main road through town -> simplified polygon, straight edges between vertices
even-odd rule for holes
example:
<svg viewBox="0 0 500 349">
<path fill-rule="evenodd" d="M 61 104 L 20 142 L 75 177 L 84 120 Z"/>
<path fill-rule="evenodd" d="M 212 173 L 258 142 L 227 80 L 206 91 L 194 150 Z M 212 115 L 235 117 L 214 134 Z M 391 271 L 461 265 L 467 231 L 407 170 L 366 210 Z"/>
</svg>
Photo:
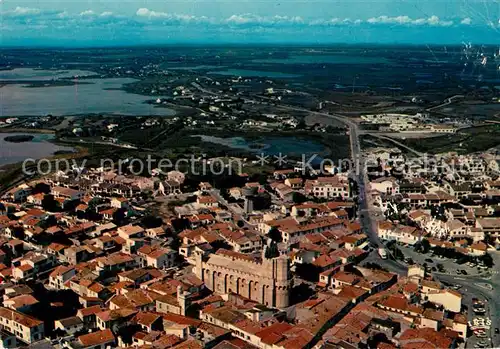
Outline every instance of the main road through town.
<svg viewBox="0 0 500 349">
<path fill-rule="evenodd" d="M 440 281 L 450 284 L 460 284 L 464 293 L 464 305 L 468 306 L 468 311 L 472 314 L 472 303 L 470 295 L 486 300 L 488 305 L 488 314 L 492 322 L 490 334 L 491 342 L 492 347 L 500 347 L 500 335 L 495 333 L 495 329 L 500 327 L 500 300 L 497 296 L 497 291 L 500 287 L 500 272 L 497 271 L 500 264 L 500 251 L 491 253 L 495 263 L 496 268 L 492 270 L 492 276 L 490 280 L 486 280 L 480 277 L 471 276 L 467 277 L 461 277 L 437 273 L 433 276 Z M 358 125 L 347 117 L 337 114 L 330 114 L 315 112 L 309 112 L 312 114 L 334 119 L 348 126 L 350 131 L 350 137 L 351 155 L 354 164 L 358 164 L 354 172 L 359 188 L 360 220 L 363 230 L 369 238 L 372 245 L 379 247 L 384 247 L 377 234 L 376 223 L 373 217 L 368 193 L 369 187 L 366 185 L 369 183 L 366 169 L 364 159 L 361 155 L 361 150 Z M 395 260 L 391 259 L 382 260 L 378 255 L 372 253 L 367 260 L 377 263 L 390 271 L 395 272 L 401 275 L 406 275 L 407 267 L 403 264 Z M 303 109 L 284 105 L 284 109 L 299 111 L 306 111 Z"/>
<path fill-rule="evenodd" d="M 363 230 L 368 237 L 372 245 L 376 248 L 384 248 L 385 246 L 379 238 L 377 233 L 376 222 L 373 216 L 373 212 L 371 208 L 370 201 L 368 181 L 368 177 L 365 164 L 365 159 L 362 154 L 359 135 L 360 135 L 359 129 L 357 124 L 346 116 L 338 114 L 333 114 L 309 111 L 305 109 L 286 105 L 279 105 L 280 108 L 293 111 L 308 112 L 312 115 L 320 116 L 332 119 L 344 124 L 349 127 L 349 133 L 352 164 L 352 178 L 358 183 L 359 197 L 359 205 L 360 221 Z M 371 255 L 373 261 L 388 269 L 401 275 L 405 275 L 407 271 L 407 267 L 393 259 L 382 260 L 378 255 Z"/>
<path fill-rule="evenodd" d="M 368 192 L 369 188 L 368 183 L 368 178 L 365 165 L 365 160 L 362 155 L 359 135 L 360 135 L 358 124 L 348 117 L 340 114 L 334 114 L 318 112 L 290 105 L 279 104 L 272 106 L 290 111 L 305 112 L 314 115 L 328 118 L 339 122 L 349 127 L 350 144 L 352 164 L 352 178 L 358 183 L 359 195 L 359 203 L 360 223 L 364 232 L 366 233 L 372 245 L 376 248 L 383 248 L 384 246 L 377 233 L 376 225 L 370 205 Z M 370 259 L 391 271 L 401 275 L 405 275 L 407 271 L 407 267 L 394 259 L 381 259 L 378 254 L 371 254 Z M 275 104 L 276 101 L 266 97 L 260 96 L 254 96 L 254 98 L 244 98 L 245 103 Z M 214 92 L 207 89 L 196 83 L 190 84 L 198 90 L 204 93 L 214 95 Z"/>
<path fill-rule="evenodd" d="M 385 246 L 377 235 L 376 222 L 373 217 L 370 203 L 369 188 L 367 184 L 369 183 L 365 165 L 365 161 L 362 156 L 359 135 L 360 137 L 360 131 L 357 124 L 346 116 L 338 114 L 334 114 L 315 112 L 306 109 L 288 105 L 273 106 L 291 111 L 306 112 L 311 114 L 328 118 L 335 120 L 349 127 L 351 155 L 354 164 L 356 164 L 353 174 L 353 179 L 357 181 L 359 190 L 359 202 L 360 222 L 372 245 L 377 248 Z M 498 287 L 500 289 L 500 273 L 494 270 L 491 280 L 485 280 L 481 278 L 473 277 L 459 277 L 451 275 L 439 274 L 433 275 L 439 280 L 451 284 L 461 284 L 468 296 L 472 295 L 482 298 L 488 302 L 488 313 L 492 321 L 492 330 L 500 326 L 500 300 L 496 296 Z M 376 262 L 390 271 L 395 272 L 401 275 L 405 275 L 407 271 L 407 267 L 398 261 L 389 259 L 383 260 L 376 254 L 373 253 L 366 259 L 371 262 Z M 268 104 L 266 103 L 271 101 L 267 98 L 256 95 L 255 99 L 245 99 L 245 102 Z M 500 336 L 490 331 L 492 341 L 491 345 L 496 348 L 500 343 Z M 500 252 L 492 253 L 496 266 L 500 265 Z M 472 297 L 465 297 L 464 304 L 468 306 L 471 313 Z M 193 84 L 194 87 L 203 92 L 212 94 L 214 93 L 205 89 L 198 84 Z M 437 106 L 439 107 L 450 104 L 457 98 L 462 96 L 453 96 L 446 101 L 443 105 Z M 488 283 L 490 288 L 485 287 Z M 415 150 L 414 154 L 419 154 Z"/>
</svg>

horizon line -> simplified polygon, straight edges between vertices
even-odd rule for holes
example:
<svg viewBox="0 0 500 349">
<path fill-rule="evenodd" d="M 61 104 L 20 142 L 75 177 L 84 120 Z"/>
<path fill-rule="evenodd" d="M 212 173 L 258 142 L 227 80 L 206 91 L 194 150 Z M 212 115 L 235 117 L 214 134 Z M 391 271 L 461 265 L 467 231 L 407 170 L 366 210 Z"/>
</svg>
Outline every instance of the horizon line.
<svg viewBox="0 0 500 349">
<path fill-rule="evenodd" d="M 334 45 L 345 46 L 367 47 L 371 46 L 380 47 L 438 47 L 446 46 L 450 47 L 462 47 L 464 43 L 421 43 L 399 42 L 392 43 L 360 42 L 355 43 L 341 42 L 317 43 L 299 42 L 295 43 L 291 42 L 268 42 L 260 43 L 256 42 L 240 43 L 230 41 L 226 42 L 199 42 L 193 43 L 181 41 L 176 43 L 172 42 L 156 43 L 118 44 L 80 44 L 70 45 L 62 44 L 57 45 L 51 44 L 35 44 L 21 45 L 17 44 L 9 45 L 0 45 L 0 50 L 9 49 L 23 50 L 34 49 L 81 49 L 104 48 L 123 48 L 180 47 L 249 47 L 265 47 L 269 46 L 292 47 L 330 47 Z M 497 48 L 500 45 L 497 43 L 474 43 L 477 45 Z"/>
</svg>

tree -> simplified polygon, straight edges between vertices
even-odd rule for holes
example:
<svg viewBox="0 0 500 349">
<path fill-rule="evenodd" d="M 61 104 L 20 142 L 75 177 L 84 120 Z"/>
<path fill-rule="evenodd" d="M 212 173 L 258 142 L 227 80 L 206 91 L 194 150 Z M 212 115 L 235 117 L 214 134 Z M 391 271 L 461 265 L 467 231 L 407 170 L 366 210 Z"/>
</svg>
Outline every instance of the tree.
<svg viewBox="0 0 500 349">
<path fill-rule="evenodd" d="M 175 218 L 177 219 L 173 219 L 171 223 L 174 231 L 177 232 L 179 232 L 189 228 L 190 224 L 189 220 L 185 218 Z"/>
<path fill-rule="evenodd" d="M 305 129 L 307 126 L 305 120 L 306 119 L 301 119 L 298 124 L 297 123 L 296 129 Z"/>
<path fill-rule="evenodd" d="M 43 199 L 42 200 L 42 208 L 46 211 L 51 212 L 55 212 L 59 211 L 59 203 L 55 200 L 53 195 L 45 195 Z"/>
<path fill-rule="evenodd" d="M 279 256 L 279 252 L 277 244 L 275 241 L 272 241 L 270 245 L 270 246 L 267 247 L 265 251 L 265 258 L 269 259 L 274 258 Z"/>
<path fill-rule="evenodd" d="M 300 278 L 309 281 L 314 282 L 318 282 L 319 280 L 319 275 L 322 270 L 318 267 L 312 264 L 306 263 L 302 263 L 304 264 L 298 264 L 296 265 L 295 274 Z"/>
<path fill-rule="evenodd" d="M 380 343 L 391 343 L 388 339 L 385 333 L 377 333 L 376 334 L 370 337 L 367 342 L 369 348 L 376 348 L 378 347 Z"/>
<path fill-rule="evenodd" d="M 12 229 L 12 233 L 11 233 L 14 238 L 17 238 L 23 240 L 25 237 L 25 232 L 23 227 L 21 226 L 14 226 Z"/>
<path fill-rule="evenodd" d="M 228 188 L 223 187 L 223 188 L 220 189 L 220 194 L 223 198 L 227 200 L 228 199 L 230 198 L 229 192 Z"/>
<path fill-rule="evenodd" d="M 53 215 L 49 215 L 48 217 L 41 221 L 39 226 L 44 229 L 57 225 L 57 220 L 55 216 Z"/>
<path fill-rule="evenodd" d="M 50 193 L 51 189 L 49 185 L 45 183 L 37 183 L 32 190 L 33 194 L 41 193 L 48 194 Z"/>
<path fill-rule="evenodd" d="M 182 244 L 182 241 L 176 236 L 174 236 L 170 245 L 170 248 L 174 250 L 174 251 L 178 251 L 178 250 Z"/>
<path fill-rule="evenodd" d="M 430 249 L 430 244 L 428 240 L 427 239 L 423 239 L 421 242 L 422 253 L 428 253 Z"/>
<path fill-rule="evenodd" d="M 260 173 L 259 175 L 258 173 L 256 180 L 260 185 L 264 185 L 268 183 L 267 182 L 268 176 L 265 174 L 264 173 Z"/>
<path fill-rule="evenodd" d="M 299 192 L 293 192 L 292 199 L 295 204 L 301 204 L 307 201 L 307 197 L 301 193 Z"/>
<path fill-rule="evenodd" d="M 126 210 L 124 209 L 117 209 L 113 214 L 113 219 L 112 217 L 113 222 L 120 224 L 121 223 L 125 220 L 126 214 Z"/>
<path fill-rule="evenodd" d="M 486 253 L 486 254 L 480 257 L 479 259 L 486 267 L 490 268 L 494 266 L 494 262 L 493 259 L 490 254 Z"/>
<path fill-rule="evenodd" d="M 278 243 L 281 242 L 282 242 L 282 237 L 281 233 L 276 227 L 272 227 L 269 231 L 268 233 L 268 237 L 273 241 Z"/>
<path fill-rule="evenodd" d="M 131 325 L 120 325 L 116 324 L 112 326 L 113 333 L 115 333 L 122 338 L 123 342 L 127 344 L 132 344 L 133 342 L 132 335 L 141 329 L 140 325 L 135 324 Z"/>
<path fill-rule="evenodd" d="M 163 223 L 161 218 L 156 216 L 148 215 L 143 218 L 142 218 L 141 222 L 147 229 L 149 228 L 153 228 L 160 227 L 162 224 Z"/>
<path fill-rule="evenodd" d="M 393 245 L 390 249 L 393 255 L 396 260 L 404 260 L 404 255 L 402 251 L 395 245 Z"/>
<path fill-rule="evenodd" d="M 220 249 L 231 250 L 232 250 L 232 246 L 227 243 L 226 241 L 221 240 L 217 240 L 215 241 L 210 243 L 210 244 L 215 252 L 216 251 Z"/>
</svg>

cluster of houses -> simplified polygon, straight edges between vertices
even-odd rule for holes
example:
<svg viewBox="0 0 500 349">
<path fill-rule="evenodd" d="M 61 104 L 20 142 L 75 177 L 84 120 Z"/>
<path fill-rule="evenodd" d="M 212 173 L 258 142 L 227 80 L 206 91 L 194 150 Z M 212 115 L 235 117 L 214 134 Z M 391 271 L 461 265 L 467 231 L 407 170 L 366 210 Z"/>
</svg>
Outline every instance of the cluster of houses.
<svg viewBox="0 0 500 349">
<path fill-rule="evenodd" d="M 376 125 L 380 131 L 397 132 L 439 133 L 456 133 L 457 127 L 452 124 L 434 124 L 427 122 L 428 115 L 418 113 L 415 115 L 388 113 L 383 114 L 371 114 L 361 115 L 362 122 L 373 125 Z"/>
<path fill-rule="evenodd" d="M 369 190 L 369 198 L 373 209 L 379 210 L 387 219 L 378 222 L 378 235 L 385 240 L 392 240 L 413 246 L 423 239 L 427 239 L 432 245 L 453 249 L 466 255 L 479 256 L 486 254 L 488 248 L 495 248 L 499 245 L 500 223 L 500 184 L 496 161 L 493 154 L 460 156 L 453 154 L 445 154 L 430 160 L 412 159 L 409 166 L 400 161 L 385 161 L 391 158 L 389 149 L 380 165 L 382 170 L 379 174 L 372 173 Z M 382 154 L 379 148 L 377 155 Z"/>
<path fill-rule="evenodd" d="M 465 339 L 467 327 L 462 314 L 460 294 L 445 288 L 416 266 L 405 277 L 363 264 L 370 251 L 368 239 L 355 219 L 355 208 L 348 179 L 342 174 L 303 180 L 292 170 L 279 170 L 269 176 L 267 184 L 248 182 L 241 187 L 230 188 L 226 195 L 245 202 L 243 209 L 229 203 L 209 183 L 201 182 L 194 201 L 176 206 L 171 214 L 151 219 L 147 210 L 153 201 L 144 197 L 181 193 L 184 174 L 173 171 L 164 178 L 119 175 L 114 172 L 95 169 L 73 175 L 58 173 L 16 187 L 5 193 L 0 201 L 0 293 L 3 297 L 0 318 L 2 347 L 11 348 L 42 343 L 57 348 L 258 348 L 350 347 L 413 348 L 415 343 L 427 348 L 453 347 Z M 248 198 L 267 192 L 273 199 L 272 208 L 253 210 Z M 305 278 L 311 294 L 297 298 L 294 290 Z M 298 193 L 312 201 L 294 202 L 294 193 Z M 379 341 L 382 332 L 387 340 Z"/>
</svg>

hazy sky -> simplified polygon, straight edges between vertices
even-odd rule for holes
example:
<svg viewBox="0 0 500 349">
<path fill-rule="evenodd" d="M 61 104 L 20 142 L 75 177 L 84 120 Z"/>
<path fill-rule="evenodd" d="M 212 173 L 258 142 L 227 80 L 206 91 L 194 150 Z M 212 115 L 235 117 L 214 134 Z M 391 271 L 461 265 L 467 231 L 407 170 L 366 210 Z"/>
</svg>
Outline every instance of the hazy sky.
<svg viewBox="0 0 500 349">
<path fill-rule="evenodd" d="M 90 45 L 168 43 L 220 43 L 224 42 L 239 43 L 258 42 L 271 43 L 327 43 L 334 42 L 357 43 L 361 42 L 382 43 L 424 43 L 437 44 L 466 42 L 500 44 L 500 0 L 274 0 L 179 0 L 175 1 L 161 0 L 150 1 L 116 0 L 0 0 L 1 26 L 0 45 Z"/>
</svg>

